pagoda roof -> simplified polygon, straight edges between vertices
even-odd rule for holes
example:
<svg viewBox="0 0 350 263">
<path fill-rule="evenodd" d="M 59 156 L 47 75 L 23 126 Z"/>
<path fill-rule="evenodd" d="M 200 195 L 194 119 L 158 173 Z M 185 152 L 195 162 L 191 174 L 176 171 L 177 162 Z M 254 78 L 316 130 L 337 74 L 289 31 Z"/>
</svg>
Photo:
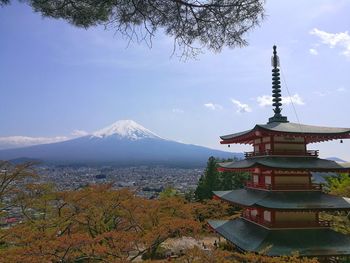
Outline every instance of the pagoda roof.
<svg viewBox="0 0 350 263">
<path fill-rule="evenodd" d="M 218 171 L 222 171 L 229 170 L 227 171 L 242 170 L 249 170 L 253 168 L 260 167 L 272 168 L 284 170 L 297 170 L 318 171 L 322 171 L 326 172 L 333 171 L 350 171 L 350 163 L 340 163 L 330 160 L 322 159 L 314 157 L 302 156 L 290 156 L 286 157 L 276 156 L 259 156 L 236 161 L 230 162 L 219 163 Z"/>
<path fill-rule="evenodd" d="M 244 207 L 249 206 L 258 206 L 278 210 L 315 210 L 319 211 L 328 210 L 350 210 L 350 198 L 342 197 L 328 194 L 318 191 L 268 191 L 248 189 L 236 189 L 238 190 L 224 191 L 213 191 L 214 195 L 225 201 Z"/>
<path fill-rule="evenodd" d="M 265 124 L 258 124 L 252 129 L 228 135 L 220 136 L 222 144 L 235 143 L 252 143 L 253 139 L 262 136 L 255 133 L 260 132 L 268 134 L 279 134 L 288 136 L 301 136 L 306 137 L 308 143 L 317 142 L 335 139 L 341 139 L 350 138 L 350 128 L 343 128 L 327 127 L 308 125 L 301 124 L 297 123 L 285 122 L 273 122 Z"/>
<path fill-rule="evenodd" d="M 302 256 L 337 256 L 350 254 L 350 236 L 345 235 L 328 228 L 298 229 L 269 230 L 256 224 L 250 222 L 241 218 L 233 220 L 209 220 L 208 223 L 216 232 L 243 250 L 246 251 L 261 253 L 271 256 L 291 255 L 297 252 Z"/>
</svg>

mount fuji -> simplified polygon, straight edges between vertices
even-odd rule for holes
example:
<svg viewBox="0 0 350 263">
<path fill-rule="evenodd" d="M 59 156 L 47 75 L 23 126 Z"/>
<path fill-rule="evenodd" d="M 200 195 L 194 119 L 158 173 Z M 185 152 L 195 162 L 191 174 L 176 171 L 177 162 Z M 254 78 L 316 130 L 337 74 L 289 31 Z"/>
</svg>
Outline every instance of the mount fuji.
<svg viewBox="0 0 350 263">
<path fill-rule="evenodd" d="M 135 140 L 145 139 L 149 138 L 154 139 L 162 139 L 162 138 L 144 127 L 132 120 L 121 120 L 116 122 L 111 125 L 104 128 L 93 133 L 92 137 L 104 138 L 108 137 L 113 136 L 120 139 L 126 139 L 134 141 Z"/>
<path fill-rule="evenodd" d="M 160 165 L 188 167 L 200 167 L 205 165 L 208 157 L 213 156 L 221 158 L 243 157 L 241 153 L 232 153 L 190 144 L 186 144 L 166 139 L 161 137 L 132 120 L 120 120 L 109 126 L 85 136 L 64 141 L 19 148 L 3 150 L 0 151 L 0 159 L 5 160 L 9 160 L 23 158 L 38 159 L 46 163 L 63 164 L 87 164 L 91 165 L 98 164 L 107 164 L 119 166 L 144 165 Z"/>
</svg>

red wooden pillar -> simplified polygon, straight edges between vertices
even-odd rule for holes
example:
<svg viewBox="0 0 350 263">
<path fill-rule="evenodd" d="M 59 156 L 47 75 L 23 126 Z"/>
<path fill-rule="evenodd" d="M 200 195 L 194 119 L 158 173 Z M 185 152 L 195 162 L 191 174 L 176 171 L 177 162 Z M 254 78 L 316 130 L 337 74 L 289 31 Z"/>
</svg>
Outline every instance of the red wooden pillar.
<svg viewBox="0 0 350 263">
<path fill-rule="evenodd" d="M 311 172 L 308 172 L 309 182 L 309 187 L 311 188 L 312 183 L 311 176 Z"/>
<path fill-rule="evenodd" d="M 274 144 L 274 136 L 272 135 L 270 136 L 271 148 L 271 153 L 273 154 L 275 149 Z"/>
<path fill-rule="evenodd" d="M 271 210 L 271 224 L 272 226 L 275 225 L 276 216 L 275 213 L 276 211 L 275 210 Z"/>
</svg>

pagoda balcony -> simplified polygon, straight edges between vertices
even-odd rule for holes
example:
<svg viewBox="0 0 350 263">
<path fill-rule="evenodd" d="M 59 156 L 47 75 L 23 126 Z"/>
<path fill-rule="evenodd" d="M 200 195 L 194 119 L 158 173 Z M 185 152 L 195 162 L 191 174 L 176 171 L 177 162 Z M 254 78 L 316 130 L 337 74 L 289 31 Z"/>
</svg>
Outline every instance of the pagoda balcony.
<svg viewBox="0 0 350 263">
<path fill-rule="evenodd" d="M 242 218 L 244 219 L 260 225 L 269 228 L 327 228 L 331 227 L 331 222 L 326 220 L 310 221 L 304 221 L 298 222 L 294 221 L 286 222 L 273 222 L 266 220 L 262 217 L 257 215 L 258 216 L 253 216 L 248 212 L 250 211 L 243 211 L 241 217 Z"/>
<path fill-rule="evenodd" d="M 250 182 L 246 182 L 246 187 L 248 188 L 263 189 L 268 190 L 272 190 L 272 185 L 270 184 L 265 184 Z"/>
<path fill-rule="evenodd" d="M 319 153 L 319 150 L 307 150 L 306 152 L 304 151 L 293 151 L 291 150 L 281 151 L 263 150 L 265 151 L 261 151 L 257 152 L 258 151 L 246 152 L 244 154 L 245 158 L 249 158 L 263 156 L 303 156 L 314 157 L 318 157 Z"/>
<path fill-rule="evenodd" d="M 305 190 L 318 191 L 322 191 L 322 184 L 310 183 L 312 184 L 266 184 L 250 182 L 247 182 L 246 185 L 247 188 L 260 189 L 266 190 L 285 191 L 301 191 Z"/>
</svg>

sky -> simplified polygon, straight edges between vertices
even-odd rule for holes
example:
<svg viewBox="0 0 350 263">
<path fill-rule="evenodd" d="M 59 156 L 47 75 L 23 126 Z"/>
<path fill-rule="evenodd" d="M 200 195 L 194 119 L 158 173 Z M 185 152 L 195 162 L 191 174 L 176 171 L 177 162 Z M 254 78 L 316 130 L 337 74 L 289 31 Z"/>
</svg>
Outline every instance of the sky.
<svg viewBox="0 0 350 263">
<path fill-rule="evenodd" d="M 263 124 L 273 115 L 269 100 L 271 93 L 271 65 L 272 45 L 277 44 L 283 74 L 282 91 L 284 98 L 283 113 L 292 122 L 300 122 L 304 124 L 340 127 L 350 127 L 350 70 L 350 20 L 348 16 L 350 9 L 350 1 L 294 0 L 266 0 L 266 17 L 262 24 L 245 35 L 249 43 L 247 47 L 234 49 L 224 48 L 219 54 L 206 50 L 196 58 L 185 61 L 172 54 L 174 40 L 158 31 L 151 49 L 146 44 L 130 43 L 112 30 L 104 30 L 103 26 L 86 29 L 77 28 L 62 20 L 43 18 L 25 4 L 15 1 L 9 6 L 0 8 L 0 138 L 16 135 L 47 138 L 74 137 L 98 130 L 118 120 L 130 118 L 164 138 L 237 152 L 251 149 L 240 145 L 233 146 L 229 149 L 219 144 L 219 136 L 253 128 L 256 123 Z M 320 149 L 322 157 L 336 156 L 350 161 L 350 141 L 310 144 L 309 149 Z"/>
</svg>

